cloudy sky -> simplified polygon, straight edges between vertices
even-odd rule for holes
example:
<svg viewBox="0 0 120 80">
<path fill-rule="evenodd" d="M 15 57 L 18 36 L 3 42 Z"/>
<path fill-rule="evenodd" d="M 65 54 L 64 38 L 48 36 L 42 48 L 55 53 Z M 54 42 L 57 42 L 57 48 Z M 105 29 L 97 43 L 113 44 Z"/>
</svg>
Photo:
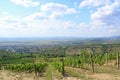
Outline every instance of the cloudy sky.
<svg viewBox="0 0 120 80">
<path fill-rule="evenodd" d="M 58 36 L 57 37 L 61 36 L 68 37 L 72 36 L 73 37 L 101 37 L 116 36 L 120 35 L 120 0 L 1 0 L 0 3 L 0 37 L 54 37 Z"/>
</svg>

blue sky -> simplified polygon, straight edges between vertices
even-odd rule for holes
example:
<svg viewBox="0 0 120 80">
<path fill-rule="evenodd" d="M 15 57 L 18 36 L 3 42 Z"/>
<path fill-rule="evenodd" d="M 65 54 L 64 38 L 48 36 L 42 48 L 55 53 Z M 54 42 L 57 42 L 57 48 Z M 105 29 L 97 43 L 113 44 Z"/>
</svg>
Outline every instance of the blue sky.
<svg viewBox="0 0 120 80">
<path fill-rule="evenodd" d="M 1 0 L 0 5 L 0 37 L 62 37 L 102 37 L 115 36 L 119 36 L 120 34 L 120 0 Z"/>
</svg>

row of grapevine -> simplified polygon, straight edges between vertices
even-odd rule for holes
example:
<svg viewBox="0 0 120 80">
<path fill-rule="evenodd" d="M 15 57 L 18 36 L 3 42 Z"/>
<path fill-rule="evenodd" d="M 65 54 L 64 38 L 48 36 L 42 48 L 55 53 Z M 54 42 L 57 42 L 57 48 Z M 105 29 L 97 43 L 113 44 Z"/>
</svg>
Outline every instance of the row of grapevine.
<svg viewBox="0 0 120 80">
<path fill-rule="evenodd" d="M 66 66 L 76 67 L 79 68 L 83 68 L 87 65 L 91 65 L 91 56 L 87 54 L 81 54 L 77 56 L 66 56 L 65 61 L 64 59 L 65 65 Z M 94 54 L 92 57 L 92 58 L 94 65 L 102 65 L 106 63 L 106 54 Z M 114 53 L 108 53 L 107 57 L 108 55 L 108 61 L 115 60 L 116 58 L 116 54 Z"/>
<path fill-rule="evenodd" d="M 33 63 L 35 64 L 31 63 L 26 63 L 28 64 L 9 64 L 5 66 L 6 67 L 4 68 L 9 70 L 23 72 L 24 71 L 31 72 L 35 71 L 36 72 L 42 72 L 45 68 L 47 65 L 47 63 Z"/>
<path fill-rule="evenodd" d="M 52 62 L 53 67 L 57 70 L 61 72 L 62 72 L 62 63 L 59 61 L 54 61 L 56 62 Z"/>
</svg>

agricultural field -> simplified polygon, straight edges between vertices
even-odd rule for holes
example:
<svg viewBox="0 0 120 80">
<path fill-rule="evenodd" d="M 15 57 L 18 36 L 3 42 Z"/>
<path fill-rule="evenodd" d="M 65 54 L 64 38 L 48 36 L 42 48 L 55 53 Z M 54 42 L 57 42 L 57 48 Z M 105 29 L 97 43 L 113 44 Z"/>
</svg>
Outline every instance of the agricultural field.
<svg viewBox="0 0 120 80">
<path fill-rule="evenodd" d="M 80 43 L 78 40 L 63 40 L 59 41 L 57 39 L 54 43 L 54 41 L 48 41 L 50 42 L 44 41 L 46 43 L 42 44 L 41 45 L 40 42 L 33 43 L 34 41 L 27 42 L 19 41 L 17 43 L 12 41 L 5 42 L 1 44 L 0 57 L 0 80 L 120 80 L 120 59 L 119 61 L 120 55 L 120 45 L 117 41 L 116 43 L 112 41 L 108 43 L 104 42 L 106 41 L 102 41 L 99 44 L 93 41 L 93 43 L 89 40 L 85 40 L 89 42 L 84 44 L 83 43 L 81 39 Z M 26 48 L 28 52 L 25 51 Z M 21 47 L 24 46 L 24 48 Z M 40 44 L 36 44 L 37 43 L 38 43 Z M 80 44 L 75 44 L 78 43 Z M 4 49 L 3 47 L 4 45 Z"/>
</svg>

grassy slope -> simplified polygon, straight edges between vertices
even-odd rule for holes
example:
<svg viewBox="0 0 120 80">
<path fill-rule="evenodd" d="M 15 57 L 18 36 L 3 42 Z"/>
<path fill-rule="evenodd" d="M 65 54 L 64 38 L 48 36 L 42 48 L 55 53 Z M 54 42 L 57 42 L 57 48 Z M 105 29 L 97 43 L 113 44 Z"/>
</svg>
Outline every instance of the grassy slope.
<svg viewBox="0 0 120 80">
<path fill-rule="evenodd" d="M 79 78 L 83 80 L 120 80 L 120 70 L 116 70 L 114 67 L 114 69 L 110 67 L 102 66 L 99 66 L 95 67 L 95 69 L 96 73 L 91 73 L 93 72 L 89 71 L 90 69 L 87 70 L 83 69 L 70 67 L 66 67 L 66 72 L 70 74 L 72 76 Z"/>
</svg>

